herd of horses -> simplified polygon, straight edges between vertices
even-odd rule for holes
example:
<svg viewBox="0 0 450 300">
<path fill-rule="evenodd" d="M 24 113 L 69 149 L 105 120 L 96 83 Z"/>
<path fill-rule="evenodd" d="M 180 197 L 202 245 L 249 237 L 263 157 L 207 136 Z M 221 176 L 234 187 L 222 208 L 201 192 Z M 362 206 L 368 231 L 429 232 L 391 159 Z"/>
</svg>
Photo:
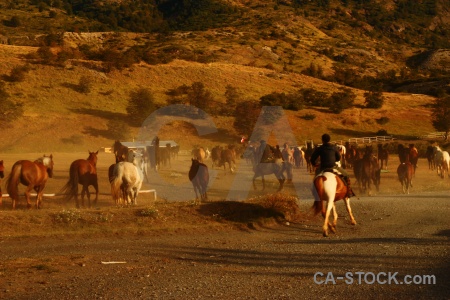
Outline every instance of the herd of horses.
<svg viewBox="0 0 450 300">
<path fill-rule="evenodd" d="M 216 146 L 210 150 L 202 147 L 195 147 L 191 153 L 191 164 L 188 175 L 194 189 L 196 200 L 206 201 L 209 181 L 209 172 L 205 160 L 210 159 L 212 168 L 224 168 L 225 172 L 235 173 L 237 157 L 244 158 L 251 164 L 253 172 L 253 185 L 256 190 L 256 179 L 261 177 L 264 191 L 265 187 L 264 176 L 273 174 L 279 182 L 278 191 L 282 190 L 286 181 L 292 181 L 293 169 L 303 167 L 305 162 L 307 172 L 314 174 L 317 166 L 310 161 L 311 156 L 317 146 L 308 140 L 305 147 L 291 147 L 287 142 L 282 147 L 269 145 L 262 141 L 258 143 L 240 145 Z M 151 146 L 143 151 L 130 150 L 118 141 L 112 146 L 116 161 L 109 168 L 108 173 L 111 186 L 111 196 L 116 205 L 137 204 L 137 198 L 147 173 L 147 165 L 156 170 L 176 156 L 178 152 L 168 145 L 160 147 L 159 140 L 156 136 Z M 355 145 L 348 143 L 336 146 L 341 155 L 341 168 L 352 170 L 360 193 L 371 195 L 372 185 L 379 191 L 381 171 L 388 168 L 389 154 L 388 147 L 378 144 L 376 153 L 371 144 L 361 149 Z M 27 207 L 31 207 L 30 194 L 33 190 L 37 193 L 35 207 L 41 208 L 43 193 L 47 180 L 53 176 L 53 155 L 45 155 L 33 161 L 21 160 L 14 163 L 5 185 L 12 202 L 12 208 L 15 209 L 19 198 L 18 185 L 26 185 L 25 195 Z M 350 205 L 350 198 L 346 197 L 347 185 L 333 170 L 326 170 L 313 178 L 312 192 L 315 198 L 314 209 L 316 213 L 322 213 L 324 218 L 323 235 L 328 237 L 328 230 L 336 231 L 337 214 L 334 202 L 344 200 L 352 224 L 356 224 Z M 98 201 L 97 152 L 89 152 L 88 159 L 78 159 L 72 162 L 69 169 L 69 179 L 60 191 L 66 201 L 75 199 L 76 207 L 85 206 L 84 201 L 86 195 L 89 208 L 91 204 L 91 194 L 88 186 L 93 186 L 95 193 L 94 204 Z M 409 148 L 399 143 L 397 150 L 399 161 L 396 171 L 403 193 L 409 193 L 417 167 L 419 152 L 413 144 L 409 144 Z M 429 170 L 435 170 L 441 178 L 450 177 L 450 154 L 439 147 L 429 145 L 426 154 Z M 4 176 L 5 165 L 0 160 L 0 181 Z M 80 205 L 78 190 L 78 185 L 82 185 Z M 333 222 L 328 221 L 333 214 Z M 2 200 L 0 187 L 0 205 Z"/>
</svg>

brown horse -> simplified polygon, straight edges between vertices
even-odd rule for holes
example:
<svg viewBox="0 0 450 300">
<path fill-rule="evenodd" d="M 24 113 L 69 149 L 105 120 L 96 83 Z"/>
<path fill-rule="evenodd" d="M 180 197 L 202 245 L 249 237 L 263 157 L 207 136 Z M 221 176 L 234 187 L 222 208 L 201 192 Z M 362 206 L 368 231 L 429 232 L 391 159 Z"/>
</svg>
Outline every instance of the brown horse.
<svg viewBox="0 0 450 300">
<path fill-rule="evenodd" d="M 377 191 L 379 190 L 380 180 L 380 176 L 381 170 L 378 164 L 377 159 L 373 154 L 373 150 L 371 146 L 367 146 L 365 152 L 365 153 L 361 159 L 357 159 L 353 164 L 354 174 L 358 183 L 360 193 L 365 193 L 367 192 L 370 197 L 371 193 L 371 184 L 373 183 L 375 186 Z"/>
<path fill-rule="evenodd" d="M 335 206 L 336 201 L 343 199 L 350 217 L 352 226 L 356 224 L 350 205 L 350 198 L 346 196 L 347 194 L 347 187 L 339 176 L 331 172 L 325 171 L 314 179 L 314 186 L 313 193 L 315 200 L 313 206 L 316 215 L 321 212 L 324 218 L 323 233 L 324 238 L 328 236 L 328 228 L 335 234 L 338 217 Z M 329 223 L 329 218 L 333 211 L 334 219 L 332 224 Z M 327 202 L 326 207 L 324 204 L 325 200 Z"/>
<path fill-rule="evenodd" d="M 400 163 L 397 169 L 398 178 L 402 186 L 403 193 L 405 193 L 409 194 L 409 190 L 412 185 L 412 179 L 415 173 L 413 165 L 408 161 L 407 161 L 403 163 Z"/>
<path fill-rule="evenodd" d="M 236 153 L 234 147 L 234 145 L 229 145 L 227 149 L 222 150 L 220 154 L 220 160 L 218 166 L 219 167 L 223 166 L 224 168 L 225 173 L 226 171 L 226 165 L 228 162 L 228 166 L 231 174 L 232 173 L 233 173 L 235 168 L 236 162 L 235 163 Z"/>
<path fill-rule="evenodd" d="M 314 151 L 314 145 L 312 141 L 309 141 L 305 144 L 307 145 L 305 150 L 304 153 L 305 158 L 307 166 L 306 167 L 310 174 L 314 172 L 314 167 L 311 163 L 310 161 L 312 154 Z"/>
<path fill-rule="evenodd" d="M 213 168 L 220 165 L 222 155 L 221 154 L 223 150 L 224 149 L 220 146 L 216 146 L 212 148 L 211 152 L 212 168 Z"/>
<path fill-rule="evenodd" d="M 1 183 L 1 179 L 4 178 L 4 164 L 2 159 L 0 162 L 0 205 L 2 205 L 2 198 Z"/>
<path fill-rule="evenodd" d="M 429 170 L 434 170 L 435 166 L 435 160 L 434 158 L 435 154 L 433 146 L 429 145 L 427 148 L 426 155 L 428 162 Z"/>
<path fill-rule="evenodd" d="M 116 163 L 122 161 L 127 161 L 129 149 L 126 146 L 122 145 L 120 141 L 118 140 L 116 140 L 113 146 L 113 150 L 115 155 L 116 161 Z"/>
<path fill-rule="evenodd" d="M 353 168 L 353 166 L 356 160 L 360 158 L 360 154 L 358 149 L 356 145 L 351 144 L 348 142 L 347 141 L 345 145 L 346 147 L 346 155 L 345 153 L 346 168 Z"/>
<path fill-rule="evenodd" d="M 378 163 L 380 167 L 380 169 L 383 169 L 383 166 L 385 166 L 386 171 L 388 166 L 389 153 L 388 149 L 382 146 L 382 144 L 378 144 L 378 154 L 377 152 L 378 159 Z"/>
<path fill-rule="evenodd" d="M 18 160 L 12 167 L 11 172 L 6 181 L 6 188 L 12 200 L 12 208 L 16 209 L 16 203 L 19 199 L 18 185 L 20 183 L 28 187 L 25 192 L 28 208 L 31 208 L 30 198 L 30 194 L 33 189 L 37 192 L 36 203 L 36 208 L 41 208 L 43 193 L 47 180 L 53 176 L 53 168 L 54 164 L 52 155 L 48 156 L 44 156 L 39 158 L 33 162 L 28 160 Z"/>
<path fill-rule="evenodd" d="M 409 162 L 413 165 L 414 171 L 415 172 L 417 168 L 417 165 L 419 157 L 419 153 L 417 149 L 414 144 L 409 144 Z"/>
<path fill-rule="evenodd" d="M 192 163 L 188 175 L 189 179 L 192 183 L 196 197 L 196 202 L 200 196 L 202 202 L 207 200 L 207 188 L 209 181 L 209 174 L 208 167 L 204 164 L 195 159 L 191 159 Z"/>
<path fill-rule="evenodd" d="M 65 186 L 61 189 L 61 193 L 65 194 L 65 200 L 68 201 L 75 197 L 76 203 L 76 207 L 79 208 L 80 206 L 78 196 L 78 184 L 81 184 L 83 187 L 81 193 L 81 200 L 83 208 L 84 206 L 84 197 L 87 193 L 88 204 L 89 208 L 91 205 L 89 187 L 91 185 L 93 186 L 96 192 L 94 203 L 95 205 L 97 203 L 98 195 L 98 184 L 96 167 L 98 150 L 97 152 L 89 152 L 89 156 L 86 160 L 84 159 L 79 159 L 72 162 L 70 166 L 69 173 L 69 179 Z"/>
</svg>

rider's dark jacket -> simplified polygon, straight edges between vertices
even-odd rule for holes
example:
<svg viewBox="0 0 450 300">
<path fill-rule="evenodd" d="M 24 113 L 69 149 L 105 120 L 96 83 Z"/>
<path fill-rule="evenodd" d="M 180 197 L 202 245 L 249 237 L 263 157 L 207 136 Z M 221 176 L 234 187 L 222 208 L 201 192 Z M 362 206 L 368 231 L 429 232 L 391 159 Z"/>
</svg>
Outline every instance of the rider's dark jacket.
<svg viewBox="0 0 450 300">
<path fill-rule="evenodd" d="M 321 157 L 320 158 L 320 170 L 322 170 L 328 168 L 332 168 L 335 166 L 336 162 L 340 161 L 341 157 L 341 156 L 337 148 L 333 145 L 329 143 L 327 143 L 322 145 L 315 149 L 310 159 L 311 165 L 315 165 L 317 158 Z"/>
</svg>

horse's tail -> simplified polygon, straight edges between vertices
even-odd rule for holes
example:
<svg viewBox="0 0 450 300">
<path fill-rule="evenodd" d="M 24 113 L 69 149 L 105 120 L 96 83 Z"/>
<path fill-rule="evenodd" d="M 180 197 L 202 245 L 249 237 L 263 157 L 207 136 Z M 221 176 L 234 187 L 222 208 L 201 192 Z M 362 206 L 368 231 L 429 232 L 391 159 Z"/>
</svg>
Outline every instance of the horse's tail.
<svg viewBox="0 0 450 300">
<path fill-rule="evenodd" d="M 323 199 L 322 195 L 323 191 L 323 176 L 316 178 L 313 183 L 313 193 L 315 200 L 312 207 L 314 210 L 314 214 L 316 215 L 320 213 L 324 214 L 325 216 L 325 208 L 323 204 Z"/>
<path fill-rule="evenodd" d="M 64 200 L 69 201 L 77 196 L 78 192 L 79 175 L 77 169 L 71 166 L 70 168 L 69 175 L 69 179 L 68 181 L 63 187 L 60 191 L 60 193 L 64 195 Z"/>
<path fill-rule="evenodd" d="M 111 181 L 111 194 L 114 201 L 115 201 L 117 205 L 120 198 L 121 200 L 122 195 L 122 191 L 121 187 L 123 182 L 122 177 L 123 177 L 122 174 L 118 174 L 116 173 L 118 172 L 120 173 L 120 170 L 115 169 L 114 172 L 114 176 Z"/>
<path fill-rule="evenodd" d="M 6 181 L 5 185 L 8 193 L 11 199 L 18 199 L 19 196 L 18 191 L 18 185 L 20 180 L 20 176 L 22 168 L 22 164 L 20 163 L 15 163 L 12 168 L 11 172 L 7 178 Z"/>
</svg>

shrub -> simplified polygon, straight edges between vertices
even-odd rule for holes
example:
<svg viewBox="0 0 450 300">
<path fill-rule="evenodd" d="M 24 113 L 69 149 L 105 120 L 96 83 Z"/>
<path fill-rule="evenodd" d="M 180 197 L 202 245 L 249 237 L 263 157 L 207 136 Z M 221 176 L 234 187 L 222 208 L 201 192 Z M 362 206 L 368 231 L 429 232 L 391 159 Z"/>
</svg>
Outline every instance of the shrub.
<svg viewBox="0 0 450 300">
<path fill-rule="evenodd" d="M 131 124 L 134 125 L 140 126 L 145 119 L 156 109 L 154 102 L 154 97 L 152 93 L 149 89 L 141 88 L 136 91 L 131 92 L 127 107 L 126 108 Z"/>
<path fill-rule="evenodd" d="M 343 111 L 345 109 L 349 108 L 354 105 L 353 104 L 356 97 L 356 94 L 349 89 L 343 88 L 340 92 L 336 92 L 331 95 L 330 108 L 331 111 L 335 113 L 339 113 Z"/>
<path fill-rule="evenodd" d="M 365 93 L 364 92 L 365 102 L 366 108 L 374 108 L 376 109 L 381 108 L 384 103 L 384 97 L 382 92 L 380 91 L 370 91 Z"/>
<path fill-rule="evenodd" d="M 312 114 L 306 114 L 302 116 L 299 117 L 305 120 L 314 120 L 316 117 L 316 115 Z"/>
<path fill-rule="evenodd" d="M 144 209 L 140 211 L 139 212 L 139 216 L 154 218 L 155 220 L 159 215 L 159 211 L 155 208 L 153 207 L 149 207 Z"/>
<path fill-rule="evenodd" d="M 21 82 L 25 80 L 25 77 L 28 72 L 29 72 L 30 68 L 28 65 L 24 65 L 22 66 L 17 66 L 12 69 L 10 75 L 7 79 L 12 82 Z"/>
<path fill-rule="evenodd" d="M 387 117 L 382 117 L 378 119 L 376 119 L 376 122 L 381 125 L 385 125 L 386 124 L 391 120 Z"/>
<path fill-rule="evenodd" d="M 92 85 L 92 79 L 88 76 L 84 76 L 84 75 L 80 77 L 78 86 L 77 87 L 77 91 L 81 93 L 87 94 L 90 93 Z"/>
</svg>

